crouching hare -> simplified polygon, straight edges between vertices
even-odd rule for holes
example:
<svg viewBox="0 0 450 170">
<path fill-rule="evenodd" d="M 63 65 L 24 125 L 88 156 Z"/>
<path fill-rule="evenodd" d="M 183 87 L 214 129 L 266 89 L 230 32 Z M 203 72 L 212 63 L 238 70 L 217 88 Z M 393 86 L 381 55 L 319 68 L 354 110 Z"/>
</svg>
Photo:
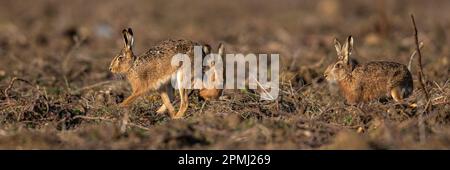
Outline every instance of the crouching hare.
<svg viewBox="0 0 450 170">
<path fill-rule="evenodd" d="M 413 82 L 411 74 L 405 65 L 398 63 L 386 61 L 375 61 L 363 64 L 351 64 L 350 57 L 353 47 L 353 39 L 350 35 L 342 47 L 337 39 L 334 40 L 335 46 L 338 56 L 338 61 L 328 67 L 324 73 L 325 78 L 329 81 L 337 81 L 340 90 L 342 94 L 346 99 L 348 104 L 354 104 L 384 97 L 392 97 L 397 102 L 399 102 L 411 95 L 413 88 Z"/>
<path fill-rule="evenodd" d="M 120 105 L 122 107 L 127 107 L 139 97 L 150 91 L 155 90 L 160 94 L 163 104 L 157 112 L 162 113 L 168 111 L 171 118 L 175 119 L 183 117 L 188 107 L 188 94 L 187 89 L 184 89 L 181 84 L 184 74 L 180 66 L 175 66 L 171 65 L 172 57 L 178 54 L 187 54 L 193 62 L 194 50 L 194 46 L 201 44 L 186 40 L 167 40 L 163 41 L 151 48 L 145 53 L 139 56 L 134 55 L 133 50 L 134 41 L 132 29 L 130 28 L 122 30 L 125 42 L 125 46 L 121 51 L 112 61 L 109 68 L 112 73 L 125 75 L 132 88 L 132 94 L 123 101 Z M 171 85 L 171 77 L 176 75 L 178 88 L 180 96 L 180 106 L 178 112 L 176 112 L 171 102 L 173 98 L 173 88 Z"/>
<path fill-rule="evenodd" d="M 220 89 L 216 88 L 214 83 L 220 83 L 224 84 L 225 76 L 225 71 L 226 70 L 222 69 L 222 71 L 217 70 L 216 65 L 214 58 L 210 58 L 210 60 L 205 61 L 207 65 L 205 69 L 204 70 L 205 74 L 209 72 L 210 77 L 209 75 L 208 82 L 214 87 L 210 88 L 206 88 L 200 89 L 199 94 L 200 98 L 201 98 L 206 101 L 215 100 L 219 99 L 220 95 L 221 97 L 224 89 Z M 222 60 L 222 64 L 223 68 L 224 68 L 225 63 L 223 59 L 224 55 L 224 47 L 222 43 L 220 43 L 218 49 L 218 54 Z M 206 56 L 207 55 L 212 53 L 211 48 L 212 47 L 208 45 L 204 45 L 206 46 L 203 46 L 203 52 Z"/>
</svg>

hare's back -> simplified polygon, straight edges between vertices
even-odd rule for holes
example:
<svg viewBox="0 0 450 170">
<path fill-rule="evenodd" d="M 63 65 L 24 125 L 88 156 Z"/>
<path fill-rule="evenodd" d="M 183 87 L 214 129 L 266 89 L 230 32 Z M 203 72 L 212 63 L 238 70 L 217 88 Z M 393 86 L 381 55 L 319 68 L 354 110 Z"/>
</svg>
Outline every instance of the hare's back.
<svg viewBox="0 0 450 170">
<path fill-rule="evenodd" d="M 385 77 L 394 75 L 398 74 L 402 74 L 409 73 L 409 72 L 406 66 L 402 64 L 394 62 L 382 61 L 376 61 L 374 62 L 370 62 L 365 64 L 359 65 L 357 65 L 353 71 L 353 74 L 359 76 L 381 76 Z"/>
<path fill-rule="evenodd" d="M 135 63 L 138 74 L 141 79 L 146 79 L 152 81 L 158 81 L 163 79 L 167 79 L 176 72 L 179 67 L 175 66 L 171 64 L 173 56 L 180 53 L 189 55 L 192 59 L 194 47 L 197 43 L 191 41 L 185 40 L 166 40 L 161 42 L 155 46 L 151 48 L 144 54 L 138 57 Z"/>
<path fill-rule="evenodd" d="M 159 43 L 155 46 L 149 49 L 142 57 L 145 58 L 149 57 L 156 58 L 172 58 L 172 55 L 179 54 L 177 53 L 188 54 L 194 51 L 193 47 L 199 44 L 188 40 L 176 40 L 168 39 L 170 40 L 166 40 Z"/>
<path fill-rule="evenodd" d="M 394 62 L 382 61 L 376 61 L 375 62 L 371 62 L 361 65 L 359 65 L 353 70 L 352 74 L 359 79 L 365 82 L 369 82 L 372 84 L 383 84 L 387 83 L 388 85 L 392 85 L 404 82 L 408 83 L 412 81 L 412 77 L 411 74 L 405 65 L 398 63 Z"/>
<path fill-rule="evenodd" d="M 161 42 L 155 46 L 151 48 L 144 54 L 140 56 L 139 57 L 140 60 L 143 60 L 143 62 L 153 63 L 163 63 L 166 67 L 167 68 L 171 65 L 171 61 L 174 56 L 181 53 L 182 54 L 186 54 L 190 56 L 188 57 L 193 57 L 192 55 L 194 50 L 194 46 L 199 44 L 188 40 L 174 40 L 170 39 Z"/>
</svg>

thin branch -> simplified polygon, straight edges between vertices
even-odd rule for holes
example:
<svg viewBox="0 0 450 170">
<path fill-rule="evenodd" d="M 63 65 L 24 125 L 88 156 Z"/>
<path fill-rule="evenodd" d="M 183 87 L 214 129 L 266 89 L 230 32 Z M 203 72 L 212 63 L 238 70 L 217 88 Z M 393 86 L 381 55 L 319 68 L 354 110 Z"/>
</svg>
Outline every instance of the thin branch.
<svg viewBox="0 0 450 170">
<path fill-rule="evenodd" d="M 100 120 L 110 122 L 115 122 L 115 120 L 107 118 L 101 117 L 94 117 L 79 115 L 77 115 L 72 118 L 73 119 L 77 119 L 94 120 Z M 128 125 L 139 128 L 145 130 L 151 130 L 148 128 L 137 124 L 131 123 L 127 123 L 127 125 Z"/>
<path fill-rule="evenodd" d="M 322 57 L 319 61 L 311 65 L 305 67 L 305 68 L 316 69 L 314 68 L 319 68 L 323 63 L 325 59 L 325 57 Z"/>
<path fill-rule="evenodd" d="M 107 80 L 109 81 L 104 81 L 97 83 L 95 83 L 95 84 L 83 87 L 72 92 L 73 93 L 77 93 L 90 89 L 95 88 L 99 86 L 101 86 L 112 83 L 115 81 Z"/>
<path fill-rule="evenodd" d="M 33 84 L 32 84 L 28 81 L 17 77 L 13 77 L 13 78 L 10 82 L 8 86 L 4 91 L 4 94 L 8 104 L 9 102 L 9 97 L 8 92 L 12 87 L 16 81 L 20 81 L 24 82 L 29 85 L 33 87 L 34 87 Z"/>
<path fill-rule="evenodd" d="M 70 83 L 68 79 L 67 80 L 67 75 L 71 68 L 69 68 L 69 64 L 72 58 L 73 53 L 77 51 L 81 46 L 85 40 L 86 39 L 81 39 L 77 36 L 73 36 L 75 37 L 72 37 L 75 43 L 71 46 L 71 47 L 66 53 L 63 58 L 64 58 L 61 64 L 61 65 L 63 76 L 64 81 L 66 86 L 66 90 L 70 92 Z"/>
<path fill-rule="evenodd" d="M 255 79 L 257 78 L 252 77 L 256 82 L 262 89 L 264 92 L 266 94 L 270 97 L 269 100 L 274 100 L 274 98 L 271 94 L 270 96 L 270 92 L 269 94 L 266 89 L 260 84 L 258 80 Z"/>
<path fill-rule="evenodd" d="M 421 88 L 424 92 L 425 93 L 426 101 L 428 102 L 430 98 L 429 95 L 429 94 L 426 88 L 426 84 L 424 83 L 422 61 L 422 56 L 420 48 L 420 46 L 418 38 L 418 32 L 414 17 L 413 13 L 412 15 L 411 13 L 412 25 L 413 23 L 415 34 L 414 32 L 415 38 L 416 48 L 418 55 L 418 68 L 419 66 L 418 75 L 419 83 Z M 432 110 L 427 110 L 431 108 L 432 107 L 428 108 L 426 106 L 425 110 L 431 111 Z"/>
<path fill-rule="evenodd" d="M 72 119 L 79 119 L 94 120 L 99 120 L 111 122 L 114 122 L 114 120 L 108 118 L 100 117 L 94 117 L 79 115 L 74 116 Z"/>
</svg>

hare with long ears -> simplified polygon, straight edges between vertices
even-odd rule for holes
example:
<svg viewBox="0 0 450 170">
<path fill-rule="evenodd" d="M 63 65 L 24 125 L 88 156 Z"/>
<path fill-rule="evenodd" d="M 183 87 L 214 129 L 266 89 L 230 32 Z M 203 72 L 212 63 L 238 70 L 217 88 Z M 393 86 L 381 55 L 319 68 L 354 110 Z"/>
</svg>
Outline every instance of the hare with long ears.
<svg viewBox="0 0 450 170">
<path fill-rule="evenodd" d="M 204 88 L 200 90 L 199 95 L 202 99 L 206 101 L 213 100 L 217 100 L 222 94 L 223 90 L 221 89 L 216 88 L 214 83 L 221 83 L 218 81 L 222 81 L 222 83 L 224 83 L 225 77 L 224 78 L 225 72 L 223 68 L 222 71 L 217 70 L 217 69 L 221 69 L 216 67 L 216 63 L 213 58 L 208 59 L 210 60 L 205 60 L 207 66 L 205 67 L 204 72 L 206 73 L 210 73 L 206 75 L 208 76 L 209 75 L 207 83 L 208 83 L 213 86 L 209 88 Z M 203 45 L 203 52 L 206 56 L 207 55 L 212 53 L 211 48 L 209 45 L 205 45 L 204 47 Z M 224 51 L 224 47 L 222 43 L 220 43 L 218 49 L 218 55 L 223 59 L 223 55 Z M 222 61 L 222 66 L 224 66 L 224 60 L 223 60 Z M 219 75 L 222 74 L 222 76 Z"/>
<path fill-rule="evenodd" d="M 337 81 L 340 90 L 342 94 L 346 99 L 348 104 L 355 104 L 387 96 L 388 97 L 392 97 L 396 102 L 400 102 L 405 98 L 411 95 L 413 88 L 413 82 L 411 74 L 405 65 L 393 62 L 385 61 L 375 61 L 364 64 L 357 65 L 349 63 L 353 47 L 353 39 L 350 35 L 342 47 L 337 39 L 334 40 L 335 46 L 338 56 L 338 61 L 328 67 L 324 73 L 325 78 L 329 81 Z"/>
<path fill-rule="evenodd" d="M 182 77 L 184 77 L 184 74 L 180 66 L 172 66 L 171 63 L 172 57 L 179 53 L 188 55 L 193 62 L 194 45 L 195 46 L 200 44 L 186 40 L 166 40 L 161 42 L 157 45 L 149 49 L 146 53 L 139 56 L 134 55 L 133 51 L 134 39 L 132 30 L 129 28 L 122 31 L 125 42 L 125 46 L 117 56 L 113 59 L 109 68 L 112 73 L 121 74 L 125 75 L 132 88 L 132 94 L 123 101 L 120 105 L 122 107 L 127 107 L 139 97 L 150 91 L 157 91 L 160 95 L 163 102 L 163 106 L 158 111 L 159 114 L 168 110 L 170 117 L 175 119 L 183 117 L 188 107 L 188 97 L 187 90 L 181 86 Z M 171 102 L 173 98 L 173 88 L 170 81 L 172 76 L 176 76 L 177 80 L 178 90 L 180 94 L 180 106 L 178 112 L 176 112 Z"/>
</svg>

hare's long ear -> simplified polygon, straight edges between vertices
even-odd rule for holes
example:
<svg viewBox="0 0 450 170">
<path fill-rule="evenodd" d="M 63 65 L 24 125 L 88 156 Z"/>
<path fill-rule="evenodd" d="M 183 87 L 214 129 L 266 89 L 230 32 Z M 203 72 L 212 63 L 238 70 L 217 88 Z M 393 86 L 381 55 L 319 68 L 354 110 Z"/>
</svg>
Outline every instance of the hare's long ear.
<svg viewBox="0 0 450 170">
<path fill-rule="evenodd" d="M 223 56 L 224 52 L 224 46 L 221 42 L 218 47 L 218 54 L 219 56 Z"/>
<path fill-rule="evenodd" d="M 334 43 L 335 47 L 338 57 L 338 59 L 341 59 L 341 53 L 342 47 L 340 43 L 337 39 L 336 37 L 334 40 Z"/>
<path fill-rule="evenodd" d="M 129 29 L 124 29 L 122 32 L 122 33 L 124 37 L 125 43 L 125 47 L 129 49 L 130 50 L 131 50 L 134 44 L 134 40 L 133 33 L 131 28 L 127 28 Z"/>
<path fill-rule="evenodd" d="M 347 48 L 347 52 L 349 56 L 350 56 L 353 50 L 353 37 L 351 36 L 350 35 L 347 39 L 347 45 L 348 43 Z"/>
<path fill-rule="evenodd" d="M 211 53 L 211 46 L 207 44 L 205 44 L 204 46 L 203 44 L 203 49 L 202 49 L 204 54 L 207 55 Z"/>
<path fill-rule="evenodd" d="M 352 36 L 350 36 L 348 37 L 346 42 L 342 48 L 343 57 L 343 61 L 347 64 L 349 64 L 349 57 L 351 54 L 353 47 L 353 40 Z"/>
<path fill-rule="evenodd" d="M 210 56 L 211 50 L 211 46 L 208 44 L 204 44 L 202 48 L 202 53 L 203 53 L 202 57 L 205 63 L 205 59 L 209 54 Z M 203 66 L 211 66 L 211 65 L 207 60 L 206 63 L 206 64 L 208 64 Z"/>
<path fill-rule="evenodd" d="M 344 63 L 349 64 L 349 60 L 351 53 L 352 55 L 353 44 L 353 40 L 352 36 L 349 36 L 347 39 L 347 40 L 344 45 L 343 47 L 342 45 L 342 55 Z"/>
</svg>

